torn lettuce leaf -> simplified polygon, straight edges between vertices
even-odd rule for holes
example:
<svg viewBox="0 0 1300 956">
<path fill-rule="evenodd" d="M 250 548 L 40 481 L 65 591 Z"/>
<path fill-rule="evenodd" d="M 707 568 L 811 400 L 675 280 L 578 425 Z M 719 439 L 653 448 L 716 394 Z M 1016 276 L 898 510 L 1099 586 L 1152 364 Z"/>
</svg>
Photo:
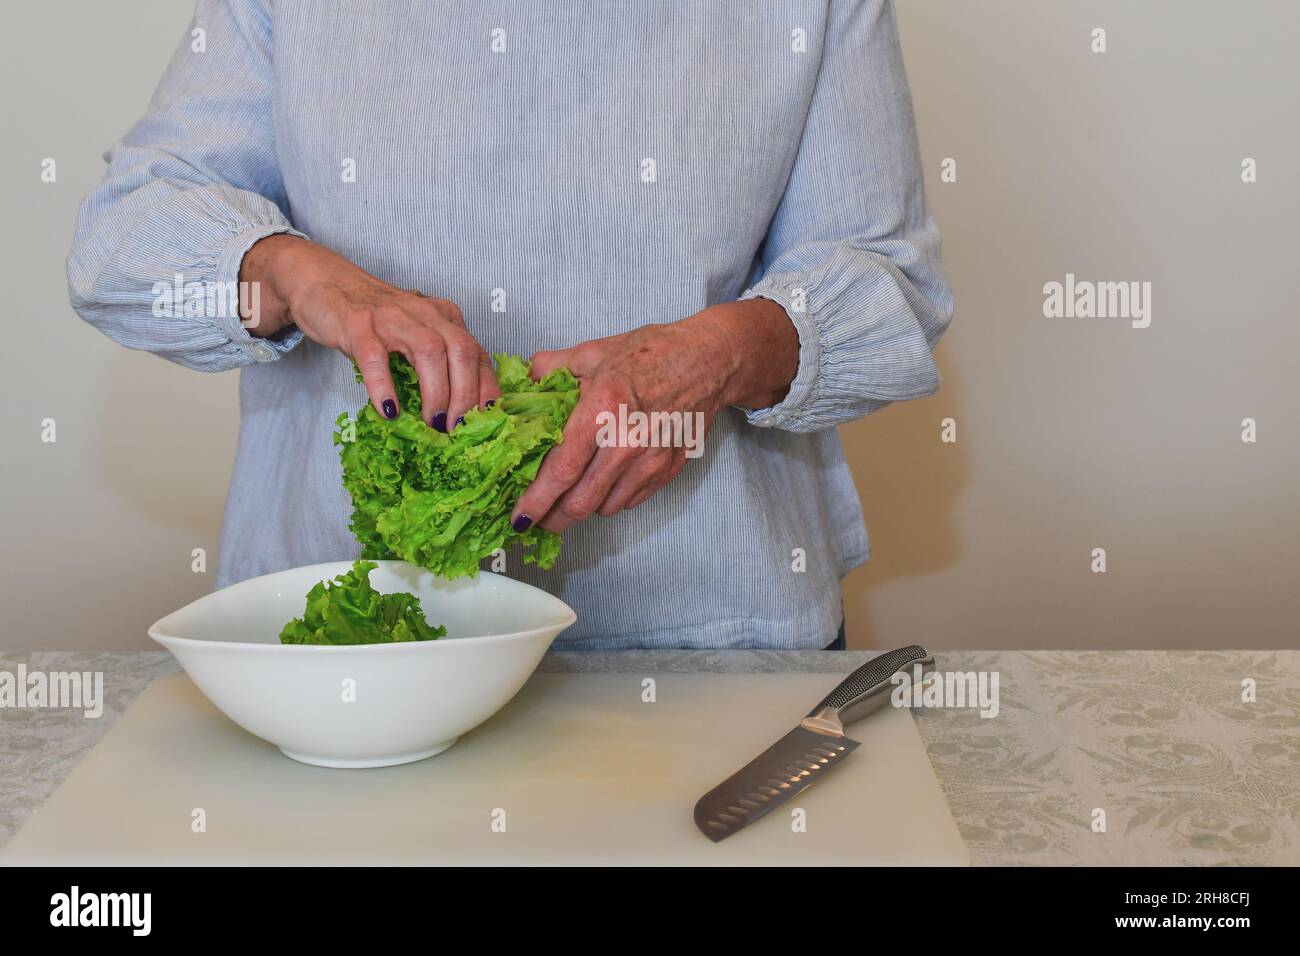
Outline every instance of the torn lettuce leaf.
<svg viewBox="0 0 1300 956">
<path fill-rule="evenodd" d="M 578 382 L 567 369 L 556 369 L 537 383 L 530 378 L 530 363 L 516 356 L 496 355 L 501 397 L 491 409 L 475 408 L 449 434 L 434 430 L 423 419 L 416 371 L 403 356 L 395 354 L 389 358 L 400 410 L 397 419 L 387 420 L 369 403 L 353 416 L 339 415 L 334 441 L 339 448 L 344 484 L 355 506 L 350 526 L 367 559 L 400 558 L 448 578 L 477 574 L 480 561 L 516 540 L 525 550 L 524 560 L 549 570 L 560 552 L 560 536 L 535 526 L 519 533 L 510 526 L 510 514 L 518 498 L 535 478 L 544 455 L 562 440 L 563 428 L 579 397 Z"/>
<path fill-rule="evenodd" d="M 359 560 L 346 572 L 328 581 L 318 583 L 308 592 L 304 616 L 290 621 L 280 632 L 281 644 L 351 645 L 435 640 L 446 635 L 446 627 L 429 625 L 423 613 L 419 599 L 409 593 L 380 594 L 369 582 L 369 574 L 377 565 L 371 561 Z"/>
</svg>

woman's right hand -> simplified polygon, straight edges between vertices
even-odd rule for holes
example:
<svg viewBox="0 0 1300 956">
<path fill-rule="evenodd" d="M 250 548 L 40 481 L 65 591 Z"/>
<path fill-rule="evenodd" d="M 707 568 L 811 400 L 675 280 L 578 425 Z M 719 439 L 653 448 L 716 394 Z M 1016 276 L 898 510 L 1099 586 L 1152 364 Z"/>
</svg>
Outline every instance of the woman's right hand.
<svg viewBox="0 0 1300 956">
<path fill-rule="evenodd" d="M 461 311 L 455 303 L 400 289 L 378 279 L 329 249 L 297 237 L 277 233 L 255 243 L 244 256 L 238 279 L 259 284 L 260 314 L 246 324 L 251 335 L 267 338 L 294 324 L 311 340 L 341 352 L 356 362 L 376 411 L 390 419 L 398 415 L 396 392 L 389 370 L 389 353 L 400 353 L 410 361 L 418 376 L 425 420 L 438 431 L 449 431 L 469 409 L 498 399 L 499 391 L 490 356 L 466 329 Z"/>
</svg>

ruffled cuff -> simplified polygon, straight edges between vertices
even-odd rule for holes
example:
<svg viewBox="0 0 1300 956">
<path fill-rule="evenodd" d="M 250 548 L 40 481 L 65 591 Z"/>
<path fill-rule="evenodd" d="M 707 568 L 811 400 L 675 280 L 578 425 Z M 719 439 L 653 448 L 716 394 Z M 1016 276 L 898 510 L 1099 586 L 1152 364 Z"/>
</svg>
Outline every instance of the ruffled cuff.
<svg viewBox="0 0 1300 956">
<path fill-rule="evenodd" d="M 225 314 L 229 311 L 224 309 L 217 320 L 232 343 L 243 353 L 257 362 L 276 361 L 296 347 L 303 338 L 302 332 L 295 327 L 291 326 L 272 337 L 256 337 L 250 334 L 238 315 Z M 306 235 L 286 224 L 262 224 L 249 227 L 231 237 L 222 248 L 217 260 L 214 280 L 220 288 L 236 288 L 243 257 L 256 242 L 271 235 L 287 234 L 306 239 Z"/>
</svg>

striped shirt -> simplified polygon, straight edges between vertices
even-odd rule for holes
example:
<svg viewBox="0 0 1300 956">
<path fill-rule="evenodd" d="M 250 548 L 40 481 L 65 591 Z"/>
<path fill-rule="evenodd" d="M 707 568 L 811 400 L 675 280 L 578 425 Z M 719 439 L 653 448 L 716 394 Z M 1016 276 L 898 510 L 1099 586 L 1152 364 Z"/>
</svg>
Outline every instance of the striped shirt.
<svg viewBox="0 0 1300 956">
<path fill-rule="evenodd" d="M 888 0 L 671 0 L 538 2 L 534 0 L 202 0 L 144 117 L 108 152 L 106 178 L 83 202 L 68 267 L 71 300 L 82 317 L 118 342 L 208 373 L 240 368 L 241 429 L 220 544 L 217 586 L 284 568 L 357 556 L 332 433 L 335 416 L 367 401 L 347 358 L 290 332 L 274 340 L 252 339 L 232 312 L 158 310 L 158 289 L 179 281 L 220 288 L 236 281 L 243 253 L 266 235 L 288 232 L 328 246 L 389 283 L 458 302 L 470 330 L 489 351 L 528 355 L 687 316 L 718 302 L 761 295 L 785 307 L 800 336 L 798 371 L 786 397 L 774 408 L 722 412 L 700 457 L 639 509 L 571 526 L 557 568 L 545 573 L 509 557 L 508 572 L 564 598 L 579 614 L 559 643 L 568 647 L 815 648 L 833 639 L 840 619 L 839 578 L 869 557 L 860 506 L 835 427 L 896 401 L 931 394 L 939 385 L 931 351 L 953 313 L 936 230 L 928 210 L 893 9 Z"/>
</svg>

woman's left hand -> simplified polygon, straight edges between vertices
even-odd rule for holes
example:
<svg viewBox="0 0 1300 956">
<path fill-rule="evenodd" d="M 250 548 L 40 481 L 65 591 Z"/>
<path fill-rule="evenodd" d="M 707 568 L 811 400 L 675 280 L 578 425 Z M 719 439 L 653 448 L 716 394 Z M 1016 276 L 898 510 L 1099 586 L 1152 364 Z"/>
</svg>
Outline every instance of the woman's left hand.
<svg viewBox="0 0 1300 956">
<path fill-rule="evenodd" d="M 704 438 L 720 410 L 732 404 L 763 408 L 780 400 L 794 376 L 798 361 L 798 334 L 782 307 L 768 300 L 754 299 L 713 306 L 676 323 L 646 326 L 619 335 L 588 341 L 568 349 L 540 352 L 533 356 L 533 375 L 538 379 L 558 367 L 567 367 L 580 381 L 582 395 L 564 430 L 564 441 L 548 454 L 535 480 L 517 502 L 511 520 L 518 531 L 536 524 L 557 532 L 596 513 L 606 517 L 637 506 L 674 479 L 690 457 L 698 457 Z M 638 411 L 651 421 L 672 421 L 683 425 L 671 431 L 626 434 L 619 425 L 639 419 Z"/>
</svg>

